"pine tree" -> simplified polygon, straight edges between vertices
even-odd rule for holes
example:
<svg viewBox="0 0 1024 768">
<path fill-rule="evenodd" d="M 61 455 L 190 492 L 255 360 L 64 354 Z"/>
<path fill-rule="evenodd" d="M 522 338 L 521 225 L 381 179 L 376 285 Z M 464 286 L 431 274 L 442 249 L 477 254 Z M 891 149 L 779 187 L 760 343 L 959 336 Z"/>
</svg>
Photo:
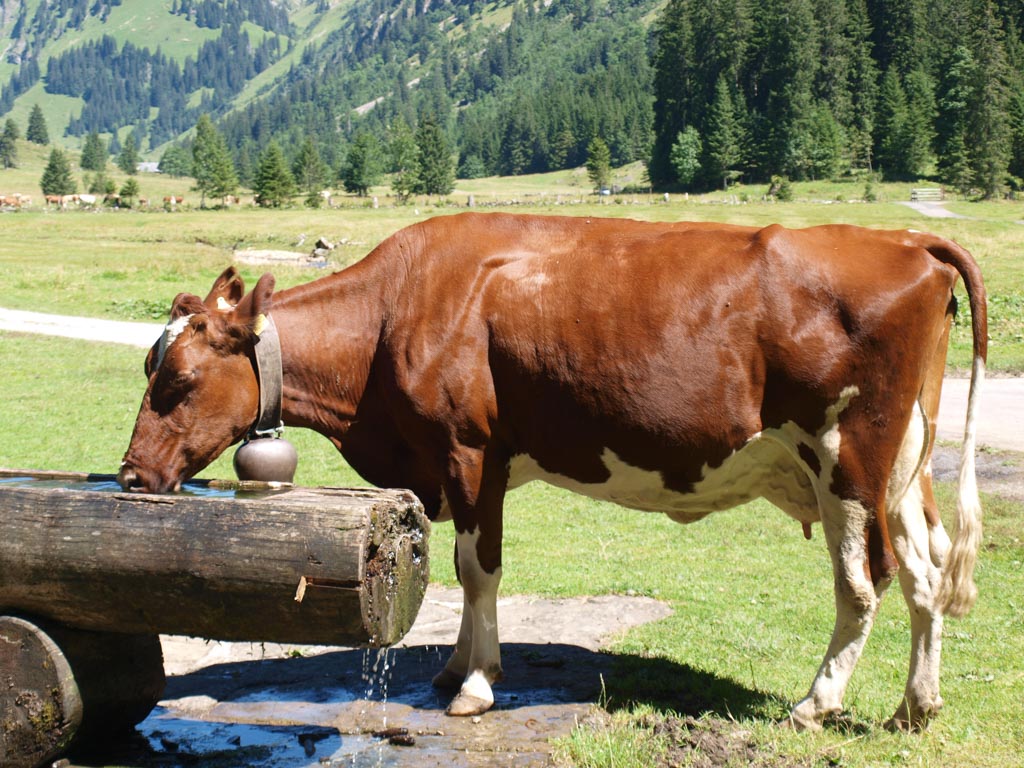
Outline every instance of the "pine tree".
<svg viewBox="0 0 1024 768">
<path fill-rule="evenodd" d="M 295 182 L 291 172 L 288 167 L 281 148 L 273 139 L 261 155 L 259 160 L 253 187 L 256 196 L 260 205 L 267 207 L 280 207 L 287 204 L 295 189 Z"/>
<path fill-rule="evenodd" d="M 690 19 L 693 0 L 669 0 L 655 27 L 654 78 L 654 127 L 655 135 L 648 171 L 651 182 L 656 186 L 672 183 L 677 177 L 671 161 L 672 147 L 679 132 L 694 121 L 693 109 L 697 79 L 695 72 L 695 63 L 698 59 L 694 51 L 694 36 Z"/>
<path fill-rule="evenodd" d="M 599 192 L 609 187 L 611 176 L 611 157 L 610 150 L 606 142 L 600 137 L 594 137 L 588 145 L 586 167 L 588 176 L 595 192 Z"/>
<path fill-rule="evenodd" d="M 174 177 L 191 176 L 192 162 L 192 154 L 185 147 L 173 146 L 166 150 L 159 161 L 158 168 L 160 172 Z"/>
<path fill-rule="evenodd" d="M 888 178 L 904 178 L 907 174 L 906 162 L 907 158 L 908 112 L 906 95 L 895 67 L 890 67 L 885 73 L 882 80 L 878 102 L 877 123 L 878 144 L 875 151 L 876 162 Z"/>
<path fill-rule="evenodd" d="M 238 185 L 237 177 L 232 160 L 223 137 L 213 124 L 208 115 L 203 113 L 196 124 L 196 133 L 193 150 L 192 174 L 196 181 L 196 189 L 202 193 L 201 207 L 205 207 L 205 199 L 207 195 L 223 199 L 234 193 Z"/>
<path fill-rule="evenodd" d="M 349 148 L 343 168 L 340 175 L 346 190 L 362 197 L 367 195 L 371 186 L 378 183 L 381 175 L 382 159 L 382 154 L 379 141 L 374 135 L 364 130 L 356 134 Z"/>
<path fill-rule="evenodd" d="M 76 189 L 76 183 L 72 177 L 70 164 L 65 154 L 59 148 L 52 148 L 48 161 L 40 181 L 40 186 L 44 195 L 54 195 L 61 196 L 74 194 Z"/>
<path fill-rule="evenodd" d="M 448 142 L 442 129 L 433 118 L 428 117 L 421 120 L 416 136 L 419 158 L 419 191 L 428 195 L 448 195 L 454 188 L 454 163 Z"/>
<path fill-rule="evenodd" d="M 846 143 L 843 131 L 828 105 L 820 102 L 810 114 L 807 134 L 809 139 L 808 156 L 808 171 L 811 179 L 826 179 L 836 177 L 844 167 L 844 150 Z"/>
<path fill-rule="evenodd" d="M 763 172 L 783 172 L 796 179 L 806 175 L 808 168 L 808 149 L 813 142 L 810 117 L 815 105 L 812 88 L 818 69 L 818 35 L 811 0 L 766 0 L 755 9 L 754 45 L 758 48 L 757 63 L 752 73 L 758 80 L 758 101 L 750 106 L 762 116 L 759 134 L 755 138 L 760 154 L 758 160 Z"/>
<path fill-rule="evenodd" d="M 846 126 L 850 148 L 851 165 L 855 169 L 865 169 L 871 173 L 873 166 L 873 135 L 875 128 L 875 115 L 878 92 L 879 70 L 872 55 L 871 30 L 865 0 L 849 0 L 848 33 L 852 45 L 848 80 L 851 96 L 852 122 Z"/>
<path fill-rule="evenodd" d="M 936 122 L 937 137 L 938 169 L 941 177 L 965 194 L 972 185 L 972 173 L 968 150 L 968 137 L 970 114 L 972 107 L 972 83 L 975 77 L 976 63 L 972 51 L 964 44 L 952 49 L 943 69 L 943 77 L 937 100 L 939 116 Z"/>
<path fill-rule="evenodd" d="M 306 136 L 293 165 L 292 174 L 299 189 L 306 193 L 306 204 L 311 207 L 319 207 L 322 200 L 319 194 L 324 185 L 327 174 L 327 170 L 311 137 Z"/>
<path fill-rule="evenodd" d="M 419 174 L 419 151 L 413 131 L 402 118 L 398 118 L 390 129 L 388 147 L 390 156 L 391 170 L 393 174 L 391 184 L 392 189 L 399 201 L 404 202 L 418 187 L 420 183 Z"/>
<path fill-rule="evenodd" d="M 125 181 L 118 193 L 129 209 L 132 205 L 132 200 L 138 197 L 140 193 L 140 187 L 138 181 L 134 178 L 130 178 Z"/>
<path fill-rule="evenodd" d="M 31 142 L 41 145 L 49 144 L 49 137 L 46 122 L 41 108 L 37 102 L 31 110 L 26 131 L 26 139 Z"/>
<path fill-rule="evenodd" d="M 92 131 L 88 135 L 83 146 L 80 161 L 80 167 L 84 170 L 88 170 L 100 172 L 104 172 L 107 161 L 107 150 L 106 146 L 96 131 Z"/>
<path fill-rule="evenodd" d="M 575 158 L 574 153 L 576 152 L 577 140 L 567 119 L 563 119 L 559 129 L 550 143 L 548 156 L 551 168 L 556 170 L 573 167 Z"/>
<path fill-rule="evenodd" d="M 7 118 L 3 132 L 0 136 L 0 165 L 6 169 L 16 167 L 17 161 L 17 141 L 20 137 L 19 131 L 16 124 L 12 118 Z"/>
<path fill-rule="evenodd" d="M 727 189 L 730 178 L 737 170 L 743 159 L 743 146 L 744 142 L 743 127 L 739 119 L 726 77 L 723 73 L 719 78 L 716 84 L 714 97 L 707 117 L 706 148 L 709 161 L 709 172 L 722 182 L 722 188 Z"/>
<path fill-rule="evenodd" d="M 906 156 L 904 166 L 908 175 L 915 178 L 926 174 L 932 163 L 932 146 L 935 138 L 934 123 L 936 115 L 936 108 L 933 82 L 929 75 L 920 67 L 911 71 L 905 78 L 906 108 L 905 138 L 903 150 Z"/>
<path fill-rule="evenodd" d="M 985 199 L 997 198 L 1004 186 L 1011 154 L 1012 131 L 1009 114 L 1011 100 L 1008 85 L 1011 78 L 1007 62 L 1002 25 L 995 12 L 992 2 L 985 2 L 979 7 L 973 39 L 973 47 L 976 52 L 976 79 L 973 85 L 973 107 L 970 111 L 971 161 L 975 179 Z"/>
<path fill-rule="evenodd" d="M 117 158 L 117 165 L 120 170 L 129 175 L 133 175 L 137 173 L 137 167 L 140 160 L 136 133 L 133 129 L 126 139 Z"/>
</svg>

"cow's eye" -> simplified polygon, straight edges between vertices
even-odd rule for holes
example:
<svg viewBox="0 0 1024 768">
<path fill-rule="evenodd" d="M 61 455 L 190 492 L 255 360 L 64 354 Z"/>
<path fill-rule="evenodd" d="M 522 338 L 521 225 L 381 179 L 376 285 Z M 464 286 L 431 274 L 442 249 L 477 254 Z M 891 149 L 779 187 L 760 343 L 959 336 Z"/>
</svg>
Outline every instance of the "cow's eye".
<svg viewBox="0 0 1024 768">
<path fill-rule="evenodd" d="M 177 372 L 170 380 L 169 385 L 172 389 L 179 390 L 185 389 L 192 385 L 196 377 L 196 373 L 194 369 Z"/>
</svg>

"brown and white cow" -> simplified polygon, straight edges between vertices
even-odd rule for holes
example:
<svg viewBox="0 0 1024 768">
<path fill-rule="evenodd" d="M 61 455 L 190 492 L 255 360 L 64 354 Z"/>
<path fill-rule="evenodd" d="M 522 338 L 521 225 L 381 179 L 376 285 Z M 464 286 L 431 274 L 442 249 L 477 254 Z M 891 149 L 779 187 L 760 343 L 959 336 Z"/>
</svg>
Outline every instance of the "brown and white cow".
<svg viewBox="0 0 1024 768">
<path fill-rule="evenodd" d="M 976 597 L 972 574 L 982 526 L 974 473 L 974 414 L 986 356 L 986 303 L 981 273 L 969 253 L 950 241 L 922 233 L 827 225 L 803 230 L 531 216 L 465 214 L 431 219 L 402 230 L 345 271 L 277 293 L 269 273 L 248 294 L 233 268 L 222 274 L 205 300 L 184 293 L 176 299 L 159 357 L 146 358 L 149 383 L 118 480 L 126 489 L 173 491 L 245 434 L 256 419 L 259 397 L 253 350 L 268 316 L 276 323 L 283 361 L 283 420 L 325 434 L 364 478 L 377 485 L 412 488 L 435 521 L 453 518 L 465 608 L 457 646 L 435 683 L 460 689 L 448 710 L 457 716 L 481 713 L 493 704 L 491 685 L 501 678 L 495 597 L 501 574 L 502 507 L 506 489 L 536 479 L 686 523 L 762 496 L 804 525 L 821 522 L 834 568 L 837 616 L 832 639 L 807 696 L 792 709 L 791 723 L 812 729 L 841 708 L 844 693 L 886 587 L 897 575 L 911 614 L 912 644 L 909 679 L 891 725 L 918 729 L 940 708 L 939 662 L 943 614 L 965 614 Z M 943 529 L 931 488 L 930 459 L 958 274 L 970 298 L 975 359 L 962 463 L 956 536 L 952 544 Z"/>
</svg>

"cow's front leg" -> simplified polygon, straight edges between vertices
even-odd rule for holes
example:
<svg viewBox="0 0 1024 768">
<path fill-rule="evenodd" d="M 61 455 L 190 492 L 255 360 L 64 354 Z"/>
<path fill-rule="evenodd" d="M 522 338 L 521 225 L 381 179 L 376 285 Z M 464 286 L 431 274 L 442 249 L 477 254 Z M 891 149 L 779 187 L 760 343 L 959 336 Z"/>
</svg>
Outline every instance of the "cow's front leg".
<svg viewBox="0 0 1024 768">
<path fill-rule="evenodd" d="M 460 690 L 447 709 L 448 715 L 467 716 L 482 714 L 494 705 L 494 697 L 491 686 L 502 678 L 497 620 L 497 593 L 501 575 L 502 504 L 507 483 L 507 470 L 498 462 L 491 463 L 492 470 L 488 471 L 483 451 L 462 448 L 454 452 L 450 460 L 450 477 L 444 488 L 456 528 L 456 562 L 464 596 L 463 617 L 456 649 L 443 672 L 434 681 L 443 687 L 463 675 Z"/>
<path fill-rule="evenodd" d="M 463 606 L 460 627 L 455 647 L 445 666 L 432 680 L 433 685 L 442 690 L 456 692 L 460 689 L 468 674 L 472 645 L 473 627 L 472 610 L 466 595 L 465 589 L 463 589 Z M 455 568 L 458 577 L 460 571 L 458 542 L 456 542 L 454 550 Z"/>
<path fill-rule="evenodd" d="M 459 572 L 464 592 L 464 610 L 459 639 L 460 645 L 453 656 L 454 661 L 461 653 L 467 656 L 465 676 L 460 690 L 447 709 L 448 715 L 467 716 L 480 714 L 493 707 L 494 697 L 491 686 L 502 678 L 497 620 L 497 593 L 501 575 L 500 566 L 490 573 L 483 567 L 477 554 L 477 547 L 481 534 L 479 530 L 470 533 L 458 533 Z"/>
</svg>

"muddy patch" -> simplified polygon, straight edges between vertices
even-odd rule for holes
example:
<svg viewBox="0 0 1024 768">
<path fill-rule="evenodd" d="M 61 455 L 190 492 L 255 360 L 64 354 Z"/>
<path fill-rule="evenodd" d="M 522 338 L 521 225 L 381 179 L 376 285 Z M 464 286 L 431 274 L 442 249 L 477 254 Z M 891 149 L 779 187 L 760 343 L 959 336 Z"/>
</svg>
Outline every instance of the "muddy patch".
<svg viewBox="0 0 1024 768">
<path fill-rule="evenodd" d="M 976 452 L 976 474 L 979 487 L 982 491 L 1016 501 L 1024 502 L 1024 454 L 1013 451 L 1008 451 L 985 448 Z M 953 447 L 938 444 L 933 454 L 933 476 L 935 480 L 957 483 L 960 453 L 959 446 Z"/>
</svg>

